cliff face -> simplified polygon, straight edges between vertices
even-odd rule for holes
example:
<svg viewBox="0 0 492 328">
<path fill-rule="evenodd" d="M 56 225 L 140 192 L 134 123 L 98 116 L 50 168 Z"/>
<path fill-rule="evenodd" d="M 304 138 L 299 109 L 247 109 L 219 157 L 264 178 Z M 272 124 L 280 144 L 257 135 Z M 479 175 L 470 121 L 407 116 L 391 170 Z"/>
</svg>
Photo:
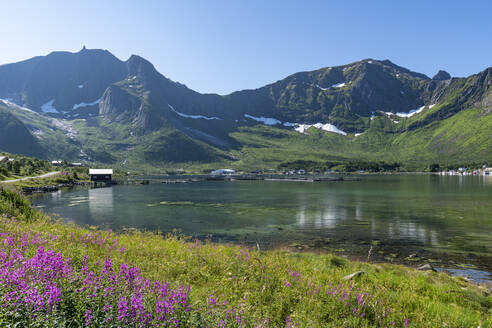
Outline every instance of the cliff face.
<svg viewBox="0 0 492 328">
<path fill-rule="evenodd" d="M 103 116 L 105 121 L 109 123 L 114 122 L 119 122 L 132 119 L 132 118 L 136 117 L 139 111 L 142 107 L 142 103 L 140 99 L 124 90 L 120 86 L 112 85 L 106 89 L 99 103 L 99 115 Z"/>
</svg>

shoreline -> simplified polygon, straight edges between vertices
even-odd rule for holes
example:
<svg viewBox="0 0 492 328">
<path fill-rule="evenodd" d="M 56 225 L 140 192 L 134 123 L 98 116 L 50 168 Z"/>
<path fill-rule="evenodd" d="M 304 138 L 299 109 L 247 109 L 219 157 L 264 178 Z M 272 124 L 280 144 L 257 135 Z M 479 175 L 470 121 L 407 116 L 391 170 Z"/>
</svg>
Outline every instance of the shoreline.
<svg viewBox="0 0 492 328">
<path fill-rule="evenodd" d="M 445 324 L 454 327 L 475 326 L 483 321 L 485 327 L 490 327 L 488 317 L 492 300 L 491 292 L 487 288 L 450 275 L 428 271 L 419 271 L 395 264 L 352 261 L 332 254 L 301 253 L 282 250 L 266 250 L 195 240 L 191 238 L 132 229 L 116 233 L 92 227 L 82 227 L 54 219 L 31 207 L 18 194 L 6 192 L 0 199 L 0 210 L 7 210 L 6 215 L 0 215 L 0 242 L 0 246 L 9 252 L 11 246 L 26 240 L 26 256 L 36 253 L 44 258 L 51 255 L 68 260 L 75 273 L 80 272 L 80 284 L 88 276 L 104 277 L 105 272 L 115 272 L 116 277 L 123 277 L 129 272 L 136 272 L 138 278 L 169 282 L 172 289 L 187 285 L 190 314 L 202 318 L 196 326 L 216 326 L 221 319 L 229 326 L 236 327 L 227 315 L 233 309 L 240 309 L 242 326 L 254 326 L 268 318 L 268 327 L 284 327 L 287 318 L 301 327 L 318 326 L 334 326 L 369 327 L 390 326 L 395 321 L 396 326 L 433 327 Z M 69 293 L 74 284 L 61 277 L 45 282 L 63 290 L 58 305 L 61 310 L 53 315 L 84 317 L 87 308 L 91 309 L 91 315 L 105 316 L 106 311 L 101 311 L 96 301 L 86 302 L 86 293 Z M 121 294 L 103 296 L 103 290 L 95 289 L 96 298 L 117 309 Z M 132 288 L 116 287 L 126 293 L 132 293 Z M 146 309 L 152 312 L 152 304 L 145 304 Z M 42 289 L 45 280 L 36 280 Z M 68 302 L 61 300 L 73 294 Z"/>
<path fill-rule="evenodd" d="M 275 245 L 263 246 L 258 242 L 227 239 L 222 236 L 216 235 L 201 238 L 197 236 L 184 236 L 184 237 L 212 243 L 213 244 L 229 246 L 233 247 L 237 246 L 269 252 L 272 251 L 288 252 L 294 254 L 311 254 L 317 256 L 335 255 L 351 261 L 370 264 L 382 264 L 402 266 L 409 269 L 416 270 L 424 266 L 421 270 L 424 271 L 428 270 L 436 272 L 443 272 L 451 276 L 465 279 L 474 284 L 488 288 L 492 291 L 492 269 L 487 267 L 483 267 L 472 264 L 462 264 L 456 261 L 459 258 L 449 255 L 443 259 L 441 254 L 424 250 L 413 250 L 407 254 L 400 254 L 396 249 L 389 247 L 393 252 L 385 251 L 383 256 L 380 250 L 386 248 L 375 246 L 371 247 L 371 243 L 364 243 L 367 247 L 366 253 L 359 251 L 349 251 L 339 248 L 345 246 L 332 241 L 332 248 L 308 246 L 309 242 L 279 243 Z M 127 228 L 120 231 L 116 231 L 116 233 L 135 230 L 141 231 L 134 228 Z M 157 231 L 145 230 L 144 232 L 154 233 Z M 387 255 L 397 255 L 393 256 L 387 257 Z M 352 243 L 355 246 L 360 244 Z M 423 256 L 424 252 L 428 256 Z"/>
</svg>

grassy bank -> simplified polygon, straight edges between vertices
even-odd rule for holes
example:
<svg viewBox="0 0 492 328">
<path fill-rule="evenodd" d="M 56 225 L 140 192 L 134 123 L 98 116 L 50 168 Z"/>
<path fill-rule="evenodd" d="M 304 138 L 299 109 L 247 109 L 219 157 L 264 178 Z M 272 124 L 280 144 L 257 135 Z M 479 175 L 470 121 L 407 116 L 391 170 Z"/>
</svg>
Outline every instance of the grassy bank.
<svg viewBox="0 0 492 328">
<path fill-rule="evenodd" d="M 420 272 L 397 265 L 351 262 L 336 256 L 292 253 L 281 251 L 260 251 L 237 246 L 220 245 L 187 239 L 176 235 L 164 236 L 158 233 L 131 231 L 117 234 L 92 228 L 82 228 L 56 221 L 31 208 L 26 200 L 18 194 L 4 190 L 0 197 L 0 298 L 0 326 L 77 327 L 81 326 L 142 327 L 146 326 L 169 327 L 470 327 L 492 327 L 491 316 L 492 297 L 485 288 L 472 285 L 462 279 L 432 272 Z M 364 272 L 349 280 L 343 278 L 348 275 L 360 271 Z"/>
<path fill-rule="evenodd" d="M 40 175 L 54 170 L 53 166 L 48 161 L 26 156 L 20 155 L 13 155 L 9 153 L 0 152 L 0 157 L 5 158 L 0 163 L 0 181 L 7 180 L 15 179 L 32 176 Z"/>
</svg>

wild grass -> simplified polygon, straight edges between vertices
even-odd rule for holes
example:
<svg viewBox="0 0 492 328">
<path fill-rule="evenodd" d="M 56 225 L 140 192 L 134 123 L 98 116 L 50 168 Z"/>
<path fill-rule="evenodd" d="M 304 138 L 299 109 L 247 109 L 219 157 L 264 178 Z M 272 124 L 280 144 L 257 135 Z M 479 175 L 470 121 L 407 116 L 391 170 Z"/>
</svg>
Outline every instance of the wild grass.
<svg viewBox="0 0 492 328">
<path fill-rule="evenodd" d="M 144 232 L 133 230 L 120 233 L 99 230 L 93 226 L 84 228 L 54 220 L 35 210 L 29 210 L 24 202 L 9 191 L 2 193 L 0 212 L 4 213 L 0 220 L 0 298 L 3 305 L 0 310 L 1 326 L 35 324 L 40 327 L 81 326 L 99 327 L 103 326 L 218 327 L 475 327 L 492 327 L 491 316 L 492 297 L 486 289 L 443 273 L 422 272 L 396 265 L 353 262 L 336 256 L 293 253 L 285 251 L 263 251 L 235 245 L 223 245 L 190 239 L 174 234 L 166 235 L 156 232 Z M 38 303 L 12 292 L 12 275 L 32 292 L 35 287 Z M 345 276 L 358 271 L 364 272 L 353 279 L 345 280 Z M 166 285 L 166 294 L 155 288 L 157 280 L 159 286 Z M 38 262 L 49 263 L 44 271 Z M 167 312 L 163 317 L 163 305 L 166 300 Z M 36 214 L 26 215 L 30 211 Z"/>
</svg>

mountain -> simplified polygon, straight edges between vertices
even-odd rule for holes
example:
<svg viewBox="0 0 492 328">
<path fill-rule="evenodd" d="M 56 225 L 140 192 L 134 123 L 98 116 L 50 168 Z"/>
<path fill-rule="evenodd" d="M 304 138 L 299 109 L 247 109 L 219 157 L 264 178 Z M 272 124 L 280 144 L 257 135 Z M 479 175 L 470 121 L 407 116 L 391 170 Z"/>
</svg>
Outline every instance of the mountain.
<svg viewBox="0 0 492 328">
<path fill-rule="evenodd" d="M 46 56 L 37 57 L 18 63 L 0 66 L 0 97 L 22 105 L 35 111 L 49 113 L 63 113 L 68 117 L 75 108 L 84 107 L 91 107 L 85 104 L 91 104 L 98 100 L 108 85 L 121 80 L 126 76 L 126 68 L 124 63 L 119 60 L 107 51 L 99 50 L 88 50 L 84 48 L 79 53 L 54 52 Z"/>
<path fill-rule="evenodd" d="M 2 151 L 18 153 L 20 149 L 25 154 L 33 156 L 41 156 L 41 150 L 39 144 L 34 136 L 29 131 L 22 122 L 9 112 L 2 106 L 0 106 L 0 148 Z"/>
<path fill-rule="evenodd" d="M 431 79 L 436 80 L 447 80 L 451 79 L 451 75 L 447 72 L 442 70 L 439 70 L 437 74 Z"/>
<path fill-rule="evenodd" d="M 27 145 L 16 145 L 17 152 L 27 153 L 35 148 L 44 157 L 102 163 L 131 168 L 146 168 L 225 165 L 240 167 L 273 167 L 287 161 L 304 160 L 341 162 L 354 160 L 395 161 L 421 166 L 432 162 L 445 163 L 492 161 L 492 155 L 487 150 L 492 139 L 490 114 L 492 110 L 492 68 L 466 78 L 453 78 L 446 72 L 440 71 L 432 78 L 399 66 L 388 60 L 366 59 L 346 65 L 296 73 L 276 82 L 257 89 L 238 91 L 225 96 L 199 93 L 162 75 L 144 58 L 134 55 L 124 62 L 104 50 L 89 50 L 84 47 L 79 53 L 56 52 L 17 63 L 0 66 L 0 102 L 5 113 L 0 126 L 16 125 Z M 0 150 L 15 143 L 14 136 L 7 133 Z"/>
</svg>

